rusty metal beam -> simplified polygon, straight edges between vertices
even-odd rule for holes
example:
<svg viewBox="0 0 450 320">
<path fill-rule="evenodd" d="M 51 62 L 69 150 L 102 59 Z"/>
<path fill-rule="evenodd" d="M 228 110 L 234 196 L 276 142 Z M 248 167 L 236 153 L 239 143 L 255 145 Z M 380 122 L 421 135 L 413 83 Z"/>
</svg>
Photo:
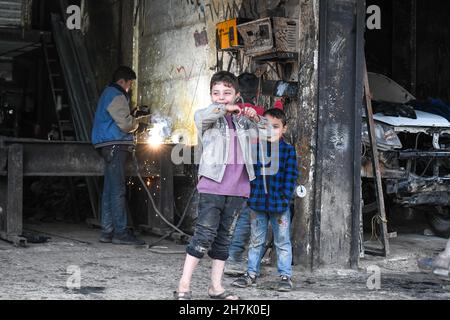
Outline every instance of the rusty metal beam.
<svg viewBox="0 0 450 320">
<path fill-rule="evenodd" d="M 99 177 L 103 176 L 104 166 L 103 159 L 93 147 L 90 143 L 78 142 L 68 142 L 46 141 L 27 139 L 0 138 L 0 175 L 7 175 L 7 162 L 6 153 L 8 147 L 14 144 L 20 144 L 23 148 L 24 159 L 23 170 L 23 176 L 58 176 L 71 177 L 90 176 Z M 158 150 L 152 149 L 146 145 L 142 144 L 137 146 L 136 154 L 140 165 L 140 172 L 143 177 L 148 177 L 156 175 L 160 173 L 160 168 L 152 165 L 153 160 L 158 160 L 164 150 L 172 147 L 169 145 L 161 145 Z M 127 166 L 127 176 L 136 176 L 135 168 L 130 161 Z M 174 169 L 174 174 L 182 175 L 184 170 L 183 166 L 176 166 Z"/>
<path fill-rule="evenodd" d="M 403 152 L 399 152 L 399 159 L 421 158 L 427 157 L 446 158 L 450 157 L 450 152 L 446 151 L 435 151 L 431 152 L 413 151 L 401 151 Z"/>
<path fill-rule="evenodd" d="M 7 179 L 4 178 L 0 179 L 0 192 L 2 193 L 0 205 L 0 214 L 2 223 L 0 225 L 0 238 L 11 242 L 18 246 L 27 246 L 27 240 L 21 237 L 22 231 L 22 226 L 23 184 L 23 149 L 21 145 L 16 144 L 9 147 L 7 155 L 8 163 Z"/>
</svg>

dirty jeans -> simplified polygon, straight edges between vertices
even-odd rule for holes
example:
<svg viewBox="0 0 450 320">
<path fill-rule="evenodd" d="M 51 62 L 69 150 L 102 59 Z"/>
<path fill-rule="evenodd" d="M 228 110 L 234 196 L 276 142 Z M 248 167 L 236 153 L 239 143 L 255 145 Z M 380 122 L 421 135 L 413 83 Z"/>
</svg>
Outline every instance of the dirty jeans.
<svg viewBox="0 0 450 320">
<path fill-rule="evenodd" d="M 235 263 L 243 263 L 243 254 L 245 249 L 249 242 L 251 229 L 250 218 L 250 209 L 246 204 L 241 212 L 237 222 L 235 230 L 229 250 L 229 255 L 228 262 Z"/>
<path fill-rule="evenodd" d="M 216 195 L 199 193 L 198 217 L 195 232 L 186 250 L 189 255 L 201 259 L 207 253 L 209 257 L 215 260 L 226 261 L 229 255 L 229 247 L 236 223 L 239 213 L 246 199 L 240 197 Z"/>
<path fill-rule="evenodd" d="M 126 198 L 125 164 L 130 152 L 123 147 L 119 146 L 113 146 L 109 147 L 101 148 L 101 154 L 105 161 L 104 180 L 102 199 L 102 207 L 101 216 L 102 232 L 105 234 L 110 234 L 114 233 L 114 235 L 121 236 L 126 233 L 127 221 Z"/>
<path fill-rule="evenodd" d="M 250 212 L 251 230 L 251 237 L 248 256 L 248 273 L 253 276 L 260 276 L 261 261 L 264 255 L 269 219 L 272 227 L 274 240 L 274 245 L 276 249 L 278 275 L 292 277 L 292 248 L 290 236 L 291 212 L 289 210 L 281 214 L 271 213 L 270 214 L 258 212 L 251 210 Z"/>
</svg>

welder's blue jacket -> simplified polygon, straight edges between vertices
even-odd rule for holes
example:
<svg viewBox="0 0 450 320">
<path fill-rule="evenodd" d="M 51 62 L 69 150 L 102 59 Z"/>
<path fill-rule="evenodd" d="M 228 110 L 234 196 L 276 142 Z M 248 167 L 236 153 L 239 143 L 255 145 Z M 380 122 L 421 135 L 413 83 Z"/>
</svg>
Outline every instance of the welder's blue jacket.
<svg viewBox="0 0 450 320">
<path fill-rule="evenodd" d="M 132 133 L 138 129 L 139 123 L 131 114 L 128 93 L 115 83 L 106 88 L 99 99 L 92 132 L 92 142 L 95 148 L 100 148 L 115 145 L 132 145 L 134 140 Z"/>
</svg>

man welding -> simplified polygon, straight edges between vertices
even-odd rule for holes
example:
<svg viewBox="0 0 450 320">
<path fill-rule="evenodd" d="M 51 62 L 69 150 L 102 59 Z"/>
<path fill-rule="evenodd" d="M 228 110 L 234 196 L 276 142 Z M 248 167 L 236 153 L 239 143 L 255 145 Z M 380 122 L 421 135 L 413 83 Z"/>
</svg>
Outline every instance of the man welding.
<svg viewBox="0 0 450 320">
<path fill-rule="evenodd" d="M 138 238 L 127 228 L 126 187 L 125 164 L 134 147 L 133 133 L 139 128 L 139 123 L 147 121 L 149 115 L 136 110 L 131 112 L 129 93 L 137 74 L 130 68 L 126 66 L 121 66 L 114 73 L 112 82 L 103 92 L 98 103 L 92 134 L 92 142 L 94 146 L 101 154 L 105 161 L 104 180 L 102 199 L 101 217 L 102 233 L 99 242 L 104 243 L 111 243 L 121 245 L 145 245 L 144 241 Z"/>
</svg>

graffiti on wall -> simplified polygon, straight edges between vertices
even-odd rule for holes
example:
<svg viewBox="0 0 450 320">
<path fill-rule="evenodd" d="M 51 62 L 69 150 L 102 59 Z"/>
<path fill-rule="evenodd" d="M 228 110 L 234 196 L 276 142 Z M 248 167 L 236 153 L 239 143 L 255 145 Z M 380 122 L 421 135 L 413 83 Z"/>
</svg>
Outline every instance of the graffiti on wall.
<svg viewBox="0 0 450 320">
<path fill-rule="evenodd" d="M 196 47 L 204 46 L 208 45 L 208 37 L 207 32 L 205 27 L 200 33 L 197 29 L 194 34 L 195 43 Z"/>
<path fill-rule="evenodd" d="M 258 12 L 258 0 L 246 0 L 242 1 L 236 0 L 181 0 L 182 3 L 189 6 L 194 10 L 198 11 L 199 16 L 199 20 L 207 22 L 207 21 L 211 21 L 214 23 L 230 19 L 237 18 L 257 19 L 259 15 Z"/>
</svg>

